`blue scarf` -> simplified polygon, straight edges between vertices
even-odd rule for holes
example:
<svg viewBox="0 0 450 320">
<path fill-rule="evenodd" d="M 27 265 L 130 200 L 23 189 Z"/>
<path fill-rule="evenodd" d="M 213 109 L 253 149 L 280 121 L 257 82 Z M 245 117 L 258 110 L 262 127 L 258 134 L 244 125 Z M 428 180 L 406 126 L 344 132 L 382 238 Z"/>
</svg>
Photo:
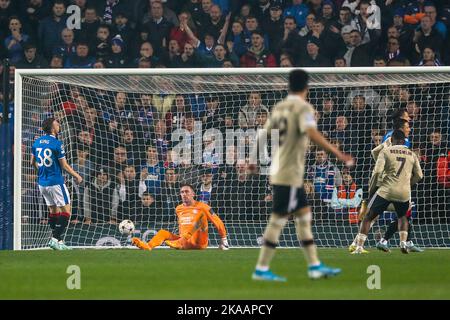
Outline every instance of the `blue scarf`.
<svg viewBox="0 0 450 320">
<path fill-rule="evenodd" d="M 117 5 L 119 2 L 119 0 L 107 0 L 105 8 L 105 10 L 103 18 L 104 22 L 108 24 L 112 24 L 113 7 Z"/>
</svg>

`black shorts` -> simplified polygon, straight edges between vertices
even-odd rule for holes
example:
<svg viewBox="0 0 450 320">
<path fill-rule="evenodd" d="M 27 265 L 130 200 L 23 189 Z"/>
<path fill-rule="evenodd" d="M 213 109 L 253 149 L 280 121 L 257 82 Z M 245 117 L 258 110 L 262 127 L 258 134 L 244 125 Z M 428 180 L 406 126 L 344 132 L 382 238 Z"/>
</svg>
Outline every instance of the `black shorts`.
<svg viewBox="0 0 450 320">
<path fill-rule="evenodd" d="M 308 206 L 308 203 L 305 191 L 303 187 L 295 187 L 289 186 L 273 185 L 273 212 L 277 214 L 283 215 L 290 214 L 298 210 Z"/>
<path fill-rule="evenodd" d="M 368 209 L 377 215 L 377 216 L 383 213 L 388 207 L 391 202 L 393 204 L 398 218 L 400 218 L 406 215 L 408 211 L 410 205 L 410 201 L 402 202 L 400 202 L 390 201 L 383 198 L 377 194 L 375 194 L 370 201 L 368 205 Z"/>
</svg>

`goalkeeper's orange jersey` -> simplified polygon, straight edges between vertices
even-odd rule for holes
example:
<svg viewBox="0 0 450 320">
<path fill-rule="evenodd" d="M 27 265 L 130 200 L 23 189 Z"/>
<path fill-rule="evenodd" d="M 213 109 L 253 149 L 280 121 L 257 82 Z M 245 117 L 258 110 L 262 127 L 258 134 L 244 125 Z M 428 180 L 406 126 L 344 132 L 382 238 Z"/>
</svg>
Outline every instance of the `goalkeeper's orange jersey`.
<svg viewBox="0 0 450 320">
<path fill-rule="evenodd" d="M 208 221 L 212 222 L 222 239 L 226 237 L 226 232 L 225 227 L 221 219 L 215 214 L 211 212 L 211 208 L 205 203 L 194 201 L 193 206 L 186 206 L 183 204 L 176 206 L 176 214 L 178 219 L 179 231 L 180 237 L 191 232 L 192 236 L 188 241 L 192 245 L 199 248 L 206 248 L 208 245 Z"/>
</svg>

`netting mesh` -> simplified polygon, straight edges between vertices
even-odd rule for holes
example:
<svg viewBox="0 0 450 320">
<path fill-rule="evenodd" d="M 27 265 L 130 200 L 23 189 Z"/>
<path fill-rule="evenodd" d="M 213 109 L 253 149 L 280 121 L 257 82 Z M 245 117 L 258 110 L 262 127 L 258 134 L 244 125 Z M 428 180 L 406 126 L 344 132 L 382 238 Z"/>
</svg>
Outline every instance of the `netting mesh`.
<svg viewBox="0 0 450 320">
<path fill-rule="evenodd" d="M 33 140 L 43 134 L 39 128 L 45 117 L 54 116 L 62 123 L 61 139 L 66 149 L 68 162 L 85 179 L 82 185 L 75 185 L 70 177 L 65 177 L 72 201 L 72 215 L 65 239 L 70 246 L 128 245 L 130 239 L 118 233 L 117 224 L 123 219 L 131 219 L 137 226 L 135 235 L 147 240 L 161 228 L 177 233 L 176 206 L 181 203 L 179 188 L 180 183 L 191 183 L 196 189 L 197 199 L 208 203 L 226 224 L 231 246 L 258 246 L 272 207 L 272 196 L 267 174 L 270 161 L 262 163 L 256 171 L 250 171 L 247 162 L 253 130 L 263 126 L 272 107 L 286 95 L 287 74 L 261 75 L 253 74 L 231 75 L 191 75 L 182 73 L 174 75 L 74 75 L 26 76 L 22 77 L 22 248 L 45 247 L 51 234 L 47 221 L 47 209 L 35 183 L 35 173 L 28 161 Z M 311 146 L 308 152 L 305 186 L 314 214 L 314 229 L 318 245 L 332 247 L 349 245 L 357 229 L 357 214 L 362 199 L 367 198 L 367 186 L 374 163 L 370 152 L 391 128 L 390 113 L 399 108 L 406 108 L 410 115 L 412 148 L 420 157 L 426 178 L 414 188 L 412 196 L 414 233 L 413 240 L 422 246 L 450 247 L 449 189 L 447 173 L 439 167 L 447 158 L 448 149 L 450 77 L 446 73 L 400 74 L 381 74 L 311 74 L 309 100 L 315 106 L 319 129 L 340 149 L 353 155 L 358 162 L 353 169 L 347 170 L 331 156 Z M 291 222 L 286 228 L 280 241 L 280 246 L 298 246 L 294 226 Z M 388 211 L 379 218 L 373 230 L 376 239 L 395 216 Z M 217 245 L 217 238 L 214 229 L 210 227 L 210 245 Z M 271 147 L 263 152 L 270 159 Z"/>
</svg>

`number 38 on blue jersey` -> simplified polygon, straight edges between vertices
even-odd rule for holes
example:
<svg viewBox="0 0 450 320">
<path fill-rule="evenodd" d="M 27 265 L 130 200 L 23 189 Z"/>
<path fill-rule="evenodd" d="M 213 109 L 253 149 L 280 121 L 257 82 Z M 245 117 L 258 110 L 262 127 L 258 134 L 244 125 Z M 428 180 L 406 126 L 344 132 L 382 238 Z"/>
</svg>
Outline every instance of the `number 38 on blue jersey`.
<svg viewBox="0 0 450 320">
<path fill-rule="evenodd" d="M 61 167 L 59 163 L 59 159 L 65 158 L 65 152 L 62 143 L 52 135 L 45 135 L 35 140 L 32 149 L 32 153 L 35 157 L 38 168 L 38 184 L 41 186 L 48 186 L 59 185 L 64 183 Z"/>
</svg>

